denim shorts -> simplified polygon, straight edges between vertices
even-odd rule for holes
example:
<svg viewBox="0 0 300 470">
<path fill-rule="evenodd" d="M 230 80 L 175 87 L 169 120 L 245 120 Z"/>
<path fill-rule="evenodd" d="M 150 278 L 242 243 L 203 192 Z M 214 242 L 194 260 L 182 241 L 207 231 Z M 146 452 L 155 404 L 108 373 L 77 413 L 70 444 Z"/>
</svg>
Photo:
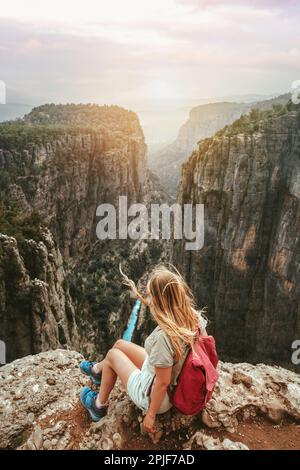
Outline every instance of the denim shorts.
<svg viewBox="0 0 300 470">
<path fill-rule="evenodd" d="M 148 368 L 148 355 L 143 364 L 141 369 L 137 369 L 132 372 L 129 377 L 127 383 L 127 392 L 129 396 L 134 403 L 137 407 L 144 411 L 148 410 L 151 399 L 151 392 L 148 396 L 149 387 L 150 388 L 154 378 L 153 374 L 151 374 Z M 158 412 L 160 414 L 167 412 L 172 406 L 167 393 L 166 394 Z M 153 386 L 152 389 L 153 392 Z"/>
</svg>

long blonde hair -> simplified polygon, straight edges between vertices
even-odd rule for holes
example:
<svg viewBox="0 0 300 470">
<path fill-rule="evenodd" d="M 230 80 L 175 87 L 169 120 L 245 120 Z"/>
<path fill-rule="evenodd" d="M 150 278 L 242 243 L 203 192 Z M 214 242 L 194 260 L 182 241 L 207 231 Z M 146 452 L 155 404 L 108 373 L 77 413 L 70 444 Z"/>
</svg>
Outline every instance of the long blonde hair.
<svg viewBox="0 0 300 470">
<path fill-rule="evenodd" d="M 196 311 L 195 304 L 191 291 L 183 278 L 175 267 L 171 266 L 172 270 L 168 269 L 163 265 L 158 265 L 151 273 L 147 285 L 147 290 L 146 295 L 142 295 L 138 290 L 134 282 L 125 275 L 120 266 L 120 271 L 124 280 L 124 284 L 128 286 L 137 298 L 144 304 L 149 307 L 152 315 L 154 319 L 159 326 L 168 336 L 171 342 L 174 352 L 176 361 L 180 358 L 186 346 L 193 347 L 197 331 L 198 331 L 200 318 L 202 311 Z"/>
</svg>

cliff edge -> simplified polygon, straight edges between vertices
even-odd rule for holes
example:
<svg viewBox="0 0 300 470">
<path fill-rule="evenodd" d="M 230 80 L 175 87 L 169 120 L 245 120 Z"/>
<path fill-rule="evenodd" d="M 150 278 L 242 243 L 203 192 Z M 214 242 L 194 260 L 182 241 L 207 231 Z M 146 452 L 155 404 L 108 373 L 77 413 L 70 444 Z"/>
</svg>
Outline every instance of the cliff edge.
<svg viewBox="0 0 300 470">
<path fill-rule="evenodd" d="M 121 386 L 116 387 L 110 399 L 108 415 L 98 423 L 92 423 L 86 412 L 81 406 L 78 398 L 81 387 L 89 383 L 89 379 L 80 373 L 78 366 L 83 357 L 75 351 L 55 350 L 16 360 L 0 369 L 1 384 L 0 399 L 0 449 L 97 449 L 101 450 L 120 449 L 209 449 L 296 449 L 300 447 L 300 378 L 297 374 L 276 366 L 224 363 L 220 362 L 219 367 L 220 378 L 213 397 L 205 411 L 194 417 L 187 417 L 173 410 L 157 418 L 156 434 L 151 436 L 144 434 L 141 426 L 142 414 L 130 401 Z"/>
</svg>

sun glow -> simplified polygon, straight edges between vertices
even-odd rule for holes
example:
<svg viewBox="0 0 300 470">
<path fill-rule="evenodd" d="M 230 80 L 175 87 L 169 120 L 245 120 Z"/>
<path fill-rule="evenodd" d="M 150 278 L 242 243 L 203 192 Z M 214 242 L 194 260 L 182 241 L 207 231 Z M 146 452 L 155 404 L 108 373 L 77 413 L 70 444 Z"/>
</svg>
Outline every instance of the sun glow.
<svg viewBox="0 0 300 470">
<path fill-rule="evenodd" d="M 148 99 L 156 101 L 165 100 L 170 100 L 175 99 L 179 97 L 181 93 L 181 88 L 180 84 L 173 79 L 170 78 L 165 80 L 163 79 L 155 79 L 151 81 L 146 84 L 143 91 L 145 95 Z"/>
<path fill-rule="evenodd" d="M 0 47 L 1 79 L 7 83 L 8 99 L 37 104 L 42 102 L 91 101 L 102 103 L 116 103 L 127 107 L 145 110 L 159 107 L 161 116 L 164 109 L 181 109 L 199 104 L 199 98 L 228 96 L 252 93 L 268 95 L 288 91 L 293 80 L 297 80 L 300 74 L 299 49 L 299 29 L 300 7 L 291 0 L 284 2 L 277 0 L 87 0 L 10 0 L 2 2 L 0 12 Z M 157 116 L 148 118 L 158 123 Z"/>
</svg>

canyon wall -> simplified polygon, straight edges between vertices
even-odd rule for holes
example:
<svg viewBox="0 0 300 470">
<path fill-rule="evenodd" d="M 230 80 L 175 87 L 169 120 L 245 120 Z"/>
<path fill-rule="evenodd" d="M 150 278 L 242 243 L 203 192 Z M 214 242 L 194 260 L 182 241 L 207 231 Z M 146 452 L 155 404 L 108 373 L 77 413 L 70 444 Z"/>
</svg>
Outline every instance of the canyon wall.
<svg viewBox="0 0 300 470">
<path fill-rule="evenodd" d="M 1 339 L 5 340 L 7 354 L 6 361 L 9 362 L 15 358 L 59 347 L 69 348 L 74 347 L 79 347 L 79 338 L 74 309 L 66 284 L 66 277 L 60 252 L 48 230 L 43 229 L 40 233 L 40 238 L 39 242 L 26 238 L 22 243 L 18 244 L 15 238 L 0 234 L 0 323 Z"/>
<path fill-rule="evenodd" d="M 197 106 L 190 111 L 188 120 L 183 124 L 179 130 L 177 138 L 174 142 L 155 153 L 149 156 L 149 166 L 159 177 L 166 190 L 171 196 L 175 198 L 177 193 L 180 177 L 181 165 L 183 162 L 197 146 L 198 142 L 203 139 L 210 137 L 225 126 L 231 124 L 243 114 L 247 114 L 254 108 L 262 110 L 271 108 L 275 105 L 286 105 L 290 97 L 289 93 L 273 99 L 252 103 L 218 102 Z"/>
<path fill-rule="evenodd" d="M 74 255 L 96 239 L 95 223 L 97 205 L 104 202 L 117 204 L 118 195 L 127 195 L 129 202 L 139 201 L 143 199 L 147 175 L 146 154 L 146 147 L 142 130 L 135 114 L 117 107 L 82 107 L 54 106 L 35 108 L 20 124 L 2 125 L 2 136 L 0 132 L 0 171 L 7 174 L 11 181 L 19 186 L 19 190 L 31 209 L 39 213 L 47 225 L 57 238 L 64 256 Z M 17 127 L 15 133 L 10 130 L 13 126 Z"/>
<path fill-rule="evenodd" d="M 0 233 L 6 234 L 1 239 L 1 283 L 0 287 L 1 305 L 1 339 L 7 342 L 8 360 L 27 354 L 62 346 L 76 348 L 91 357 L 101 355 L 123 333 L 133 302 L 122 285 L 118 268 L 120 261 L 125 270 L 137 280 L 151 262 L 159 257 L 160 248 L 129 240 L 96 240 L 96 207 L 102 203 L 117 204 L 119 195 L 128 195 L 128 204 L 160 199 L 164 197 L 154 177 L 147 171 L 146 150 L 143 133 L 136 114 L 115 106 L 77 105 L 46 105 L 35 109 L 23 119 L 0 125 Z M 45 241 L 44 232 L 53 240 L 49 247 Z"/>
<path fill-rule="evenodd" d="M 128 195 L 128 202 L 160 202 L 168 200 L 157 180 L 147 169 L 146 150 L 142 131 L 135 114 L 117 107 L 47 105 L 33 110 L 25 120 L 0 125 L 0 234 L 0 312 L 1 339 L 8 343 L 8 360 L 55 347 L 75 348 L 91 358 L 101 357 L 125 329 L 134 300 L 122 285 L 118 268 L 120 263 L 127 274 L 140 284 L 145 285 L 149 269 L 160 260 L 169 261 L 169 245 L 166 241 L 136 240 L 96 240 L 96 206 L 104 201 L 116 204 L 119 195 Z M 198 252 L 185 252 L 185 242 L 176 241 L 172 249 L 173 262 L 183 271 L 194 292 L 199 305 L 208 307 L 209 329 L 215 334 L 220 354 L 225 359 L 274 362 L 291 367 L 291 344 L 300 335 L 299 300 L 299 110 L 290 106 L 272 111 L 253 111 L 217 133 L 213 138 L 203 140 L 183 166 L 178 203 L 205 203 L 205 246 Z M 141 344 L 154 325 L 149 311 L 142 308 L 133 339 Z"/>
<path fill-rule="evenodd" d="M 290 106 L 291 111 L 274 113 L 252 113 L 251 118 L 244 117 L 212 138 L 203 140 L 183 166 L 178 199 L 180 203 L 203 203 L 205 207 L 205 234 L 204 249 L 190 253 L 184 250 L 184 242 L 174 241 L 173 260 L 185 273 L 200 305 L 208 307 L 209 329 L 214 333 L 221 357 L 232 359 L 281 363 L 289 367 L 294 367 L 291 362 L 292 342 L 300 337 L 300 120 L 299 108 Z"/>
</svg>

